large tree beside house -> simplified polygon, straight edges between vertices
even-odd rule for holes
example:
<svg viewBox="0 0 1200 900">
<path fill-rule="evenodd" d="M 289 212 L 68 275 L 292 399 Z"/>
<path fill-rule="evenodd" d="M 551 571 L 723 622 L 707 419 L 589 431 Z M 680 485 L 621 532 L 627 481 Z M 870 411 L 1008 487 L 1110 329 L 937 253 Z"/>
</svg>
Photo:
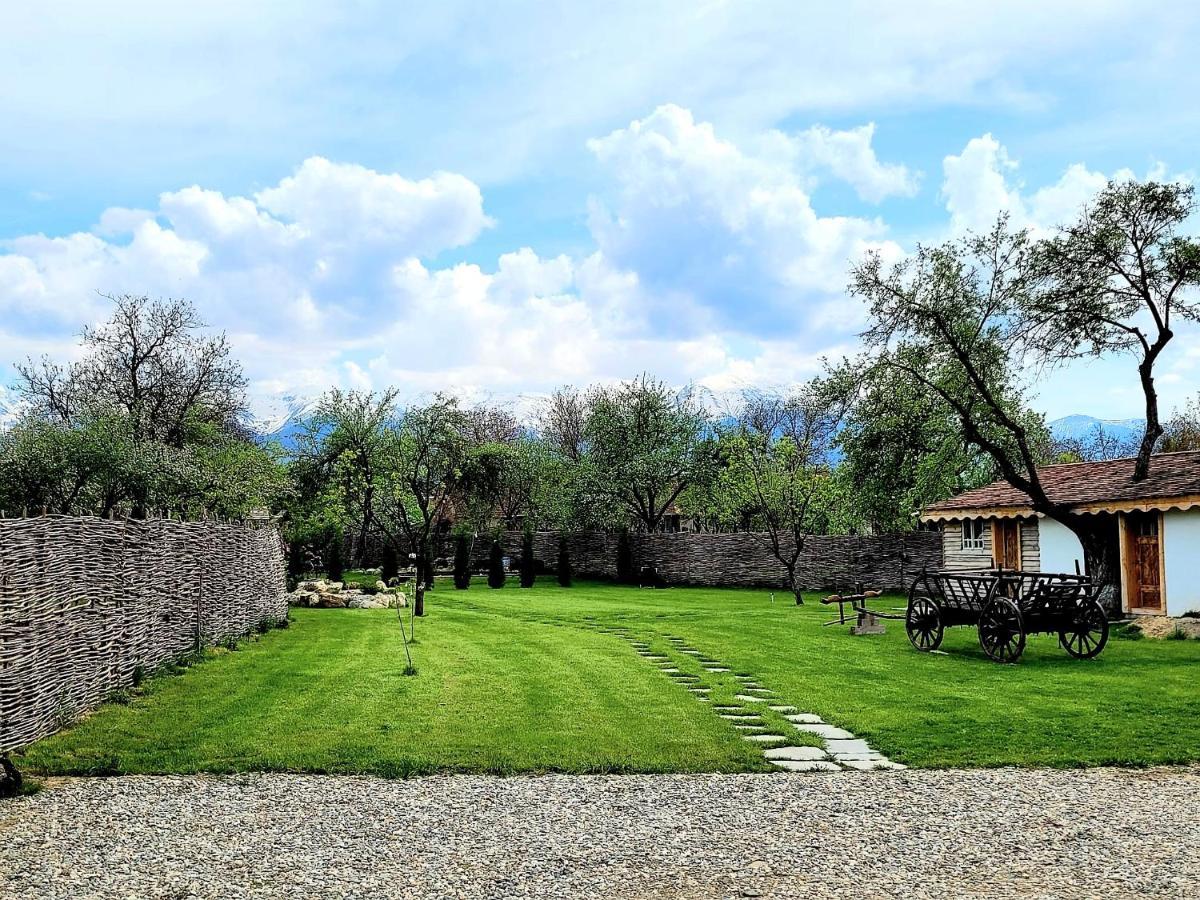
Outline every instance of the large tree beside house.
<svg viewBox="0 0 1200 900">
<path fill-rule="evenodd" d="M 870 253 L 852 271 L 851 291 L 868 302 L 872 322 L 863 336 L 868 350 L 858 365 L 874 380 L 900 378 L 916 384 L 957 420 L 965 441 L 990 457 L 1002 479 L 1029 497 L 1034 512 L 1056 519 L 1077 535 L 1099 583 L 1111 583 L 1114 576 L 1107 534 L 1097 531 L 1095 523 L 1050 496 L 1037 473 L 1048 452 L 1043 421 L 1028 410 L 1021 379 L 1025 349 L 1023 312 L 1036 285 L 1032 264 L 1033 247 L 1028 232 L 1010 229 L 1003 217 L 991 231 L 930 247 L 920 246 L 915 254 L 900 263 L 887 264 L 878 253 Z"/>
<path fill-rule="evenodd" d="M 869 303 L 872 321 L 865 337 L 869 353 L 863 366 L 878 378 L 899 377 L 917 384 L 956 419 L 966 442 L 990 457 L 1002 479 L 1028 497 L 1033 511 L 1062 523 L 1077 536 L 1097 582 L 1114 584 L 1116 564 L 1109 521 L 1079 513 L 1048 492 L 1036 467 L 1048 460 L 1042 423 L 1025 411 L 1024 390 L 1042 371 L 1081 357 L 1132 351 L 1137 360 L 1137 379 L 1145 399 L 1146 426 L 1130 476 L 1134 482 L 1147 478 L 1152 454 L 1163 432 L 1153 371 L 1179 320 L 1200 317 L 1200 304 L 1193 290 L 1200 281 L 1200 243 L 1178 233 L 1195 208 L 1192 187 L 1172 184 L 1110 183 L 1081 213 L 1079 219 L 1047 240 L 1034 241 L 1027 231 L 1010 228 L 1006 215 L 987 234 L 974 234 L 934 247 L 920 247 L 911 258 L 890 266 L 874 252 L 853 268 L 851 290 Z"/>
</svg>

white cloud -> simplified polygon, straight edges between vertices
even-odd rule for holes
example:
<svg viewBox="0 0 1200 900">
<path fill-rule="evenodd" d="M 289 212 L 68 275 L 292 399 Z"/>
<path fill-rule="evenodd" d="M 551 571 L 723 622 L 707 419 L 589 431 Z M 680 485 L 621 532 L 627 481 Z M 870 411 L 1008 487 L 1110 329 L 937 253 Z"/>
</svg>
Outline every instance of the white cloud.
<svg viewBox="0 0 1200 900">
<path fill-rule="evenodd" d="M 697 122 L 687 109 L 666 104 L 647 117 L 588 144 L 616 185 L 615 197 L 593 203 L 591 226 L 600 250 L 613 265 L 636 272 L 649 293 L 669 299 L 674 314 L 673 328 L 735 320 L 748 330 L 778 327 L 780 315 L 789 316 L 793 325 L 805 320 L 812 304 L 843 293 L 848 263 L 872 247 L 897 256 L 900 248 L 886 239 L 886 228 L 879 219 L 818 215 L 796 169 L 773 153 L 757 157 L 717 135 L 711 123 Z M 834 155 L 832 137 L 821 145 L 822 166 Z M 679 310 L 691 306 L 693 322 L 680 321 Z M 711 315 L 713 321 L 697 320 L 698 309 Z M 848 163 L 843 172 L 857 172 L 856 163 Z"/>
<path fill-rule="evenodd" d="M 418 257 L 471 243 L 491 221 L 483 212 L 482 195 L 477 185 L 459 174 L 441 173 L 415 182 L 396 174 L 382 174 L 358 165 L 333 163 L 319 156 L 307 159 L 293 175 L 283 179 L 278 186 L 259 192 L 255 198 L 259 206 L 277 217 L 298 224 L 306 233 L 332 241 L 350 239 L 358 243 L 399 245 Z"/>
<path fill-rule="evenodd" d="M 776 139 L 798 169 L 819 173 L 826 172 L 852 186 L 863 202 L 878 203 L 891 196 L 914 196 L 918 189 L 920 176 L 904 165 L 880 162 L 872 145 L 875 129 L 874 122 L 856 128 L 840 131 L 817 125 L 791 136 L 775 131 Z"/>
<path fill-rule="evenodd" d="M 831 176 L 874 198 L 911 190 L 914 177 L 908 169 L 880 162 L 872 149 L 872 126 L 837 132 L 819 128 L 734 143 L 681 107 L 667 105 L 589 144 L 608 180 L 591 207 L 595 249 L 545 258 L 526 246 L 481 262 L 437 263 L 438 254 L 475 239 L 489 224 L 479 188 L 461 176 L 444 174 L 418 180 L 313 158 L 279 183 L 250 196 L 230 196 L 196 185 L 160 194 L 155 210 L 109 208 L 91 233 L 25 236 L 4 243 L 0 259 L 0 357 L 12 362 L 30 352 L 69 353 L 67 335 L 107 313 L 97 290 L 190 298 L 209 322 L 225 330 L 258 395 L 312 395 L 334 384 L 362 389 L 395 384 L 409 397 L 442 389 L 477 397 L 545 391 L 559 384 L 609 381 L 647 370 L 676 383 L 692 381 L 719 394 L 754 384 L 783 385 L 815 374 L 821 354 L 846 350 L 862 324 L 863 307 L 845 294 L 846 266 L 870 246 L 898 258 L 902 251 L 879 218 L 821 215 L 812 185 Z M 1056 216 L 1086 198 L 1100 177 L 1080 164 L 1050 186 L 1026 193 L 1000 142 L 985 135 L 948 160 L 943 191 L 955 227 L 989 222 L 1004 204 L 1027 220 Z"/>
<path fill-rule="evenodd" d="M 1036 235 L 1046 234 L 1076 218 L 1080 211 L 1110 180 L 1121 181 L 1138 177 L 1130 170 L 1124 168 L 1108 174 L 1092 170 L 1082 163 L 1071 164 L 1055 182 L 1030 191 L 1019 176 L 1019 162 L 1011 158 L 1006 149 L 991 133 L 970 139 L 959 155 L 947 155 L 943 162 L 944 177 L 941 194 L 951 218 L 951 230 L 960 233 L 966 230 L 983 231 L 994 225 L 1000 212 L 1007 211 L 1014 226 L 1028 228 Z M 1190 180 L 1185 175 L 1168 175 L 1165 165 L 1157 162 L 1146 175 L 1146 179 Z"/>
</svg>

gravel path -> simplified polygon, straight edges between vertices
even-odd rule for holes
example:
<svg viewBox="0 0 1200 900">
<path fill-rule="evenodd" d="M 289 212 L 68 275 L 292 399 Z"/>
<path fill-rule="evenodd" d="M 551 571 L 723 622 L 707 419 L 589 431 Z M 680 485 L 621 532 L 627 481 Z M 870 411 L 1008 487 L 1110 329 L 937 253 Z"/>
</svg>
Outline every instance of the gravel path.
<svg viewBox="0 0 1200 900">
<path fill-rule="evenodd" d="M 34 797 L 0 802 L 0 897 L 7 898 L 482 897 L 938 897 L 1195 897 L 1200 889 L 1200 768 L 1133 771 L 893 771 L 796 775 L 527 777 L 500 779 L 460 775 L 405 781 L 316 776 L 146 777 L 57 781 Z"/>
</svg>

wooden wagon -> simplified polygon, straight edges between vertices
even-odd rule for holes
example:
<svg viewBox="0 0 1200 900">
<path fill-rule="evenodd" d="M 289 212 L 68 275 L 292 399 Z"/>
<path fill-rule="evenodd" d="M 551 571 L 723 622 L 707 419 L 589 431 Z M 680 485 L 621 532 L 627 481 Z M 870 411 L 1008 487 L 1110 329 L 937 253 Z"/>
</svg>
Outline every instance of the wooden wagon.
<svg viewBox="0 0 1200 900">
<path fill-rule="evenodd" d="M 937 649 L 942 643 L 945 627 L 976 626 L 983 651 L 997 662 L 1016 662 L 1024 650 L 1028 633 L 1055 633 L 1063 649 L 1073 658 L 1094 658 L 1106 645 L 1109 630 L 1107 617 L 1087 576 L 994 569 L 968 572 L 923 572 L 912 584 L 905 618 L 906 630 L 913 647 L 926 653 Z"/>
</svg>

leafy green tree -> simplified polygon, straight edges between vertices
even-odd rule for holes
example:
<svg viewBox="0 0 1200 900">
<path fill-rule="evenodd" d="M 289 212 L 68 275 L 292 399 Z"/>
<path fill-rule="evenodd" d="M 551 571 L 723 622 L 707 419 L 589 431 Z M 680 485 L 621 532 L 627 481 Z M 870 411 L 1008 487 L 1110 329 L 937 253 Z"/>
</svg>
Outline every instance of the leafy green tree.
<svg viewBox="0 0 1200 900">
<path fill-rule="evenodd" d="M 455 500 L 459 497 L 470 447 L 466 417 L 455 399 L 439 396 L 428 403 L 411 406 L 385 429 L 377 476 L 376 508 L 375 519 L 380 529 L 393 544 L 408 546 L 416 556 L 419 582 L 432 586 L 432 561 L 435 549 L 449 528 Z M 418 593 L 414 608 L 415 615 L 424 615 L 423 595 Z"/>
<path fill-rule="evenodd" d="M 1061 522 L 1079 538 L 1096 582 L 1111 585 L 1114 570 L 1107 533 L 1088 517 L 1073 513 L 1066 504 L 1049 496 L 1036 467 L 1047 458 L 1044 422 L 1027 409 L 1019 368 L 1029 349 L 1026 311 L 1040 278 L 1027 232 L 1009 230 L 1003 217 L 992 231 L 933 247 L 920 247 L 912 257 L 890 266 L 874 251 L 852 270 L 852 291 L 869 303 L 871 324 L 864 336 L 868 351 L 855 364 L 872 380 L 903 379 L 919 387 L 937 406 L 937 414 L 954 416 L 964 442 L 989 457 L 1003 479 L 1029 496 L 1033 510 Z"/>
<path fill-rule="evenodd" d="M 844 399 L 848 408 L 834 443 L 843 456 L 836 473 L 847 488 L 845 500 L 863 526 L 878 534 L 913 530 L 919 512 L 925 505 L 996 480 L 996 467 L 988 456 L 965 440 L 954 413 L 913 378 L 889 368 L 850 363 L 833 370 L 821 389 Z"/>
<path fill-rule="evenodd" d="M 1172 339 L 1180 320 L 1200 320 L 1200 297 L 1193 289 L 1200 284 L 1200 240 L 1179 233 L 1197 210 L 1194 188 L 1189 184 L 1124 181 L 1110 183 L 1084 209 L 1077 221 L 1060 229 L 1056 236 L 1036 246 L 1032 269 L 1039 281 L 1022 303 L 1020 329 L 1024 340 L 1040 360 L 1053 363 L 1085 356 L 1099 357 L 1113 353 L 1130 353 L 1134 355 L 1145 407 L 1145 430 L 1137 452 L 1133 481 L 1147 478 L 1151 455 L 1164 432 L 1154 377 L 1156 363 Z"/>
<path fill-rule="evenodd" d="M 732 439 L 726 444 L 727 460 L 726 477 L 730 492 L 741 492 L 737 505 L 750 509 L 768 547 L 783 568 L 785 585 L 793 594 L 798 605 L 803 603 L 802 588 L 798 578 L 799 563 L 804 551 L 807 534 L 814 530 L 814 511 L 822 491 L 827 490 L 832 477 L 827 459 L 840 410 L 830 407 L 821 393 L 809 387 L 784 397 L 762 394 L 747 394 Z"/>
<path fill-rule="evenodd" d="M 355 559 L 360 564 L 364 563 L 369 534 L 377 531 L 377 508 L 384 458 L 388 450 L 388 429 L 398 417 L 395 389 L 380 393 L 333 390 L 323 396 L 298 437 L 293 473 L 300 490 L 318 504 L 335 506 L 340 522 L 355 535 L 354 548 Z M 394 538 L 387 542 L 397 554 L 404 548 Z"/>
<path fill-rule="evenodd" d="M 674 391 L 661 382 L 645 376 L 610 388 L 596 388 L 589 394 L 582 451 L 593 488 L 624 508 L 628 518 L 647 531 L 655 531 L 682 492 L 691 484 L 710 476 L 715 466 L 715 443 L 711 421 L 703 408 L 688 391 Z"/>
</svg>

